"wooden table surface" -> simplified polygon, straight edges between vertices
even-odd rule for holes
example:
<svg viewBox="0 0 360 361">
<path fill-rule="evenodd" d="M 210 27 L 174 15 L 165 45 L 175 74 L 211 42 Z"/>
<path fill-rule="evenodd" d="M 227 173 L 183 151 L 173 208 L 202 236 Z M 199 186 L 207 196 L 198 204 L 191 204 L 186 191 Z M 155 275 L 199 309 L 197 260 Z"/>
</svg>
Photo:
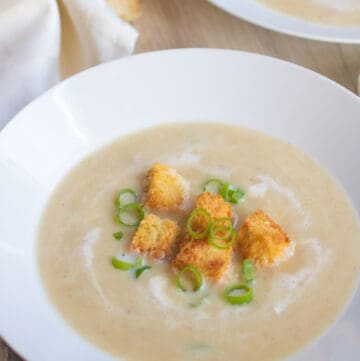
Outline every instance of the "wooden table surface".
<svg viewBox="0 0 360 361">
<path fill-rule="evenodd" d="M 218 9 L 204 0 L 142 0 L 143 16 L 134 23 L 140 34 L 135 53 L 165 49 L 191 47 L 202 47 L 235 49 L 263 54 L 283 59 L 309 68 L 330 78 L 354 92 L 358 90 L 358 76 L 360 72 L 360 46 L 332 44 L 299 39 L 263 29 L 236 18 Z M 18 361 L 22 360 L 3 343 L 0 338 L 0 361 Z"/>
</svg>

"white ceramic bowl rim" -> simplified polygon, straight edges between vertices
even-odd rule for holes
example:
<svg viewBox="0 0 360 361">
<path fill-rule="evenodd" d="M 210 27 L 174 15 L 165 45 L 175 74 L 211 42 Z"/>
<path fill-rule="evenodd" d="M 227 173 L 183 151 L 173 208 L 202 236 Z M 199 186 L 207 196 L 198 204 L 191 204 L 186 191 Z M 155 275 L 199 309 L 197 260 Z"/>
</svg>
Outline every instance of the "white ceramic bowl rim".
<svg viewBox="0 0 360 361">
<path fill-rule="evenodd" d="M 356 27 L 344 27 L 319 24 L 314 22 L 310 22 L 275 11 L 254 0 L 209 0 L 210 2 L 231 14 L 265 28 L 290 35 L 315 40 L 340 43 L 360 43 L 360 26 Z"/>
<path fill-rule="evenodd" d="M 275 59 L 254 54 L 216 49 L 183 49 L 143 54 L 116 61 L 90 69 L 58 85 L 40 97 L 20 112 L 0 134 L 0 288 L 7 292 L 0 300 L 0 334 L 22 355 L 30 361 L 55 361 L 72 360 L 75 354 L 78 361 L 107 361 L 115 359 L 84 340 L 62 320 L 47 299 L 39 278 L 36 260 L 36 243 L 37 227 L 46 202 L 55 186 L 71 167 L 86 155 L 120 136 L 147 126 L 167 122 L 216 120 L 258 129 L 291 142 L 321 161 L 340 180 L 351 197 L 356 207 L 360 210 L 360 170 L 359 157 L 360 101 L 355 95 L 333 82 L 309 70 Z M 351 342 L 353 334 L 360 335 L 360 298 L 358 294 L 340 322 L 326 336 L 292 359 L 298 361 L 327 357 L 330 348 L 332 361 L 343 361 L 348 356 L 360 354 L 360 344 Z M 353 333 L 349 336 L 346 332 L 350 324 Z"/>
</svg>

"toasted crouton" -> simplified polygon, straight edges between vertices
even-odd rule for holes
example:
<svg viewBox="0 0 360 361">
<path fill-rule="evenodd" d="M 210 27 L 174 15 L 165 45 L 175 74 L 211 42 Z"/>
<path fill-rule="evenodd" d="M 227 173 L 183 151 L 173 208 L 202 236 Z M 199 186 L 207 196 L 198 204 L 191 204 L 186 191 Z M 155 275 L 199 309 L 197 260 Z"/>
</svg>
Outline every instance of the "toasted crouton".
<svg viewBox="0 0 360 361">
<path fill-rule="evenodd" d="M 208 244 L 207 238 L 201 239 L 194 239 L 187 233 L 178 253 L 172 263 L 173 267 L 180 269 L 188 265 L 194 265 L 201 271 L 204 276 L 218 280 L 223 276 L 229 265 L 232 252 L 232 247 L 225 249 L 218 249 L 213 246 Z M 199 194 L 196 200 L 194 209 L 201 208 L 207 211 L 210 215 L 212 220 L 223 218 L 232 218 L 233 214 L 231 205 L 225 201 L 222 197 L 206 192 Z M 204 218 L 200 217 L 197 225 L 195 218 L 192 224 L 196 227 L 207 228 L 200 224 L 206 220 Z"/>
<path fill-rule="evenodd" d="M 208 212 L 212 220 L 222 218 L 232 218 L 233 214 L 232 208 L 230 204 L 223 199 L 220 195 L 214 194 L 207 192 L 203 192 L 196 198 L 195 203 L 194 209 L 197 208 L 201 208 Z M 196 221 L 194 226 L 198 226 L 196 223 Z"/>
<path fill-rule="evenodd" d="M 185 179 L 178 174 L 176 170 L 171 168 L 166 165 L 159 163 L 155 163 L 151 169 L 147 173 L 145 180 L 145 187 L 144 206 L 159 211 L 174 211 L 179 209 L 185 201 L 187 188 L 187 183 Z"/>
<path fill-rule="evenodd" d="M 262 210 L 258 210 L 248 216 L 242 226 L 238 235 L 238 242 L 241 254 L 243 258 L 251 259 L 258 268 L 267 267 L 275 265 L 282 260 L 289 254 L 291 242 L 287 234 L 268 216 L 262 211 Z"/>
<path fill-rule="evenodd" d="M 161 219 L 157 216 L 149 213 L 141 222 L 131 242 L 130 249 L 146 253 L 151 257 L 157 259 L 165 259 L 170 257 L 177 238 L 180 232 L 180 229 L 176 222 L 168 219 Z"/>
<path fill-rule="evenodd" d="M 232 249 L 231 247 L 226 249 L 218 249 L 208 244 L 206 239 L 194 239 L 190 237 L 182 244 L 181 249 L 172 262 L 174 268 L 181 269 L 188 265 L 196 266 L 204 276 L 217 280 L 221 278 L 229 266 Z"/>
</svg>

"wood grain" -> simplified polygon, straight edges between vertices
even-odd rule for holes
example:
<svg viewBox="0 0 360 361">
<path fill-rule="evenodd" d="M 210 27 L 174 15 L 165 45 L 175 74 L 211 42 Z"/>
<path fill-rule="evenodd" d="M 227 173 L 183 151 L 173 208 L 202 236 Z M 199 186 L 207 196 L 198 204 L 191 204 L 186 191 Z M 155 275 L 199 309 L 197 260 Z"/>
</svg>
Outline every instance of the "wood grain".
<svg viewBox="0 0 360 361">
<path fill-rule="evenodd" d="M 228 48 L 259 53 L 287 60 L 306 67 L 327 76 L 352 91 L 357 93 L 358 77 L 360 70 L 360 46 L 332 44 L 300 39 L 280 34 L 260 28 L 231 16 L 210 4 L 205 0 L 142 0 L 142 17 L 134 23 L 140 34 L 135 53 L 164 49 L 192 47 Z M 22 360 L 0 340 L 0 361 L 18 361 Z"/>
<path fill-rule="evenodd" d="M 140 34 L 136 49 L 136 53 L 162 49 L 194 47 L 227 48 L 259 53 L 287 60 L 306 67 L 322 74 L 336 81 L 352 91 L 357 92 L 358 75 L 360 71 L 360 46 L 324 43 L 296 38 L 266 30 L 236 18 L 220 10 L 205 0 L 142 0 L 143 16 L 134 23 Z"/>
</svg>

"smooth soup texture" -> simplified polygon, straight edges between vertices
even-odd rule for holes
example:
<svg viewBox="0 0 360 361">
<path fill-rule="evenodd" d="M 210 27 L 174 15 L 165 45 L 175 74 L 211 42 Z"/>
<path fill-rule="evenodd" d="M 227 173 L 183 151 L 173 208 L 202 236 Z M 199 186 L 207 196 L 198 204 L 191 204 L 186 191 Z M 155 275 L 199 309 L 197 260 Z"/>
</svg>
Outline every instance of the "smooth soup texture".
<svg viewBox="0 0 360 361">
<path fill-rule="evenodd" d="M 130 361 L 189 360 L 218 361 L 239 359 L 252 361 L 277 360 L 298 350 L 333 323 L 353 292 L 357 280 L 360 262 L 360 232 L 356 214 L 345 194 L 335 180 L 314 161 L 291 145 L 258 132 L 221 124 L 190 124 L 164 125 L 124 137 L 89 156 L 71 171 L 56 189 L 44 214 L 39 235 L 38 262 L 45 287 L 51 300 L 68 323 L 88 340 L 104 350 Z M 255 300 L 247 306 L 234 306 L 226 303 L 220 296 L 226 286 L 239 282 L 239 261 L 235 254 L 233 265 L 224 279 L 215 286 L 209 282 L 199 296 L 182 292 L 174 286 L 175 272 L 165 263 L 161 264 L 147 260 L 153 268 L 135 281 L 131 273 L 114 269 L 111 265 L 111 258 L 122 252 L 128 253 L 127 248 L 134 230 L 122 228 L 114 221 L 115 212 L 114 197 L 119 188 L 132 187 L 141 193 L 144 174 L 154 162 L 163 162 L 177 169 L 190 183 L 191 193 L 185 207 L 190 210 L 194 196 L 201 192 L 202 186 L 207 179 L 216 177 L 241 186 L 246 192 L 245 200 L 234 207 L 240 224 L 251 211 L 261 208 L 286 230 L 294 243 L 294 255 L 278 267 L 256 271 Z M 209 295 L 208 302 L 197 308 L 190 307 L 189 302 L 205 293 Z M 121 229 L 126 233 L 124 239 L 118 242 L 111 235 Z M 184 224 L 184 216 L 176 216 L 180 224 Z"/>
<path fill-rule="evenodd" d="M 322 23 L 328 25 L 351 27 L 360 26 L 360 0 L 258 0 L 259 2 L 278 11 L 313 22 Z"/>
</svg>

